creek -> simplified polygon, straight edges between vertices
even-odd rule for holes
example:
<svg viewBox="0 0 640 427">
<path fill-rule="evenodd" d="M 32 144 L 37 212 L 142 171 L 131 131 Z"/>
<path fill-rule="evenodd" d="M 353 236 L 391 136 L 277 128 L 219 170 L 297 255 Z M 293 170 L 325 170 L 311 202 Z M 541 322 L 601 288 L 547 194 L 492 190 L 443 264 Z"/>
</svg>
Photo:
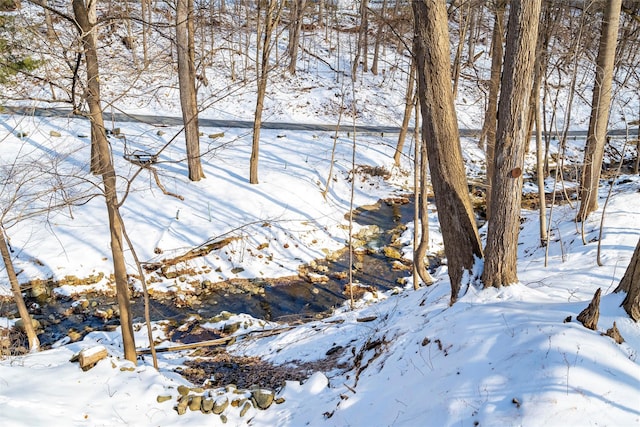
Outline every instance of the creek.
<svg viewBox="0 0 640 427">
<path fill-rule="evenodd" d="M 343 250 L 336 256 L 313 261 L 303 268 L 307 273 L 291 277 L 267 279 L 251 279 L 244 281 L 243 286 L 235 286 L 233 282 L 222 286 L 210 286 L 198 292 L 185 303 L 174 296 L 152 296 L 149 312 L 153 321 L 166 319 L 177 325 L 182 324 L 195 315 L 203 319 L 210 319 L 224 311 L 234 313 L 246 313 L 256 318 L 274 321 L 305 321 L 329 315 L 332 309 L 342 304 L 350 296 L 345 290 L 348 284 L 349 250 Z M 406 196 L 392 199 L 382 200 L 371 206 L 358 208 L 354 212 L 354 221 L 374 231 L 365 235 L 352 256 L 352 281 L 370 291 L 385 291 L 398 286 L 402 278 L 411 274 L 410 263 L 394 259 L 383 252 L 383 248 L 392 247 L 404 229 L 404 225 L 413 219 L 413 201 Z M 86 293 L 79 296 L 50 298 L 39 302 L 27 297 L 26 302 L 34 319 L 40 323 L 39 337 L 43 349 L 68 336 L 75 340 L 94 330 L 111 330 L 119 327 L 116 297 L 97 293 Z M 130 298 L 134 322 L 144 322 L 144 299 L 138 295 Z M 17 310 L 13 302 L 5 302 L 0 305 L 0 317 L 17 318 Z"/>
</svg>

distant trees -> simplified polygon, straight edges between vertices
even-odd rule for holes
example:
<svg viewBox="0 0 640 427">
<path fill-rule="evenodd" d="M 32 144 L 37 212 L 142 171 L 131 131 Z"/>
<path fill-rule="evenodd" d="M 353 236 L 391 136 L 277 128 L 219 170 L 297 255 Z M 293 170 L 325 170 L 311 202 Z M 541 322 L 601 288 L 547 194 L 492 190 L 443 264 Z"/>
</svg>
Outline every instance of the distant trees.
<svg viewBox="0 0 640 427">
<path fill-rule="evenodd" d="M 17 41 L 21 39 L 19 28 L 15 27 L 12 16 L 8 15 L 0 15 L 0 84 L 6 84 L 15 75 L 20 72 L 30 72 L 38 68 L 39 62 L 28 55 L 19 54 L 20 46 L 16 46 Z"/>
<path fill-rule="evenodd" d="M 451 303 L 455 302 L 465 275 L 469 281 L 476 258 L 482 258 L 482 249 L 469 196 L 452 90 L 450 52 L 447 14 L 445 0 L 417 0 L 413 2 L 415 36 L 414 55 L 417 67 L 418 96 L 422 118 L 422 137 L 427 149 L 432 182 L 446 254 L 451 285 Z"/>
</svg>

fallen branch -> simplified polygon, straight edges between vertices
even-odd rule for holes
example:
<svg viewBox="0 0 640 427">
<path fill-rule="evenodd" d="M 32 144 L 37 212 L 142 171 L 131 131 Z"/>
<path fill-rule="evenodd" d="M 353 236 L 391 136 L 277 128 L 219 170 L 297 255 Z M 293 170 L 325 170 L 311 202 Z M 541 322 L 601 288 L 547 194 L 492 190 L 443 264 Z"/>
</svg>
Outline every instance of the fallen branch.
<svg viewBox="0 0 640 427">
<path fill-rule="evenodd" d="M 262 331 L 252 331 L 247 333 L 198 342 L 185 344 L 181 344 L 169 347 L 157 348 L 154 350 L 158 353 L 162 352 L 179 351 L 205 347 L 209 347 L 228 344 L 235 341 L 239 338 L 244 338 L 253 335 L 253 338 L 262 338 L 275 335 L 294 329 L 294 327 L 292 326 Z M 151 354 L 151 349 L 142 349 L 135 352 L 139 355 Z"/>
<path fill-rule="evenodd" d="M 148 263 L 144 263 L 144 268 L 149 272 L 175 265 L 181 262 L 187 261 L 195 258 L 204 256 L 215 250 L 219 249 L 227 245 L 233 241 L 241 238 L 239 237 L 229 237 L 224 239 L 209 243 L 187 251 L 186 253 L 176 257 L 168 259 L 164 259 L 160 262 Z"/>
</svg>

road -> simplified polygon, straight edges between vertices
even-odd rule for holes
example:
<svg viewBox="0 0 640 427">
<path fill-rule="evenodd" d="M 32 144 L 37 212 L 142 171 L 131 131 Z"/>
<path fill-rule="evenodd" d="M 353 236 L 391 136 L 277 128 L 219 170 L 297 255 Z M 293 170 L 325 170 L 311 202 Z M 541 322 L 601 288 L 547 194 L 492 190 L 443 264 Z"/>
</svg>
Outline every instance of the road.
<svg viewBox="0 0 640 427">
<path fill-rule="evenodd" d="M 337 130 L 343 132 L 391 134 L 400 133 L 400 127 L 392 126 L 340 124 L 342 125 L 283 122 L 262 122 L 261 129 L 267 129 L 305 131 L 325 131 L 332 132 Z M 113 113 L 105 113 L 105 117 L 118 122 L 137 122 L 160 126 L 181 126 L 184 120 L 180 117 L 173 117 L 115 112 Z M 42 108 L 22 107 L 0 106 L 0 114 L 30 115 L 44 117 L 65 117 L 84 118 L 79 115 L 74 115 L 70 109 L 58 108 Z M 199 125 L 205 127 L 236 128 L 253 128 L 253 121 L 247 120 L 212 119 L 199 118 Z M 479 129 L 459 129 L 461 137 L 477 137 L 480 133 Z M 588 135 L 586 130 L 570 130 L 567 136 L 571 138 L 584 138 Z M 612 129 L 608 131 L 608 136 L 623 137 L 627 135 L 627 129 Z M 635 137 L 638 133 L 638 128 L 629 129 L 629 135 Z"/>
</svg>

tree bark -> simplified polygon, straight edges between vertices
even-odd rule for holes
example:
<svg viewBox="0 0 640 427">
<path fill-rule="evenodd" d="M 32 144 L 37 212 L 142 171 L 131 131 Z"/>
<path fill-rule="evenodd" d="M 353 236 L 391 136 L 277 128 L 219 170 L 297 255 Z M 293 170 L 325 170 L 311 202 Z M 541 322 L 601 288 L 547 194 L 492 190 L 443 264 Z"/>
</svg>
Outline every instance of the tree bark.
<svg viewBox="0 0 640 427">
<path fill-rule="evenodd" d="M 593 330 L 597 330 L 597 325 L 599 318 L 599 307 L 601 296 L 601 288 L 598 288 L 594 295 L 593 299 L 585 309 L 577 316 L 577 320 L 581 322 L 586 328 Z"/>
<path fill-rule="evenodd" d="M 109 145 L 104 128 L 104 123 L 101 105 L 98 60 L 95 38 L 91 36 L 91 30 L 93 26 L 90 21 L 88 11 L 83 0 L 72 0 L 73 11 L 82 36 L 83 47 L 87 69 L 87 100 L 91 115 L 92 123 L 96 123 L 98 132 L 92 133 L 92 145 L 96 150 L 96 156 L 99 160 L 97 167 L 98 172 L 102 175 L 104 192 L 109 221 L 112 254 L 117 295 L 125 358 L 136 364 L 136 355 L 129 296 L 128 282 L 122 242 L 122 227 L 119 219 L 116 180 L 116 176 L 111 157 Z"/>
<path fill-rule="evenodd" d="M 189 179 L 196 182 L 205 177 L 201 163 L 199 140 L 199 132 L 197 98 L 195 83 L 196 76 L 195 69 L 195 53 L 193 19 L 193 0 L 177 0 L 176 11 L 176 42 L 180 100 L 184 125 Z"/>
<path fill-rule="evenodd" d="M 293 75 L 296 71 L 298 48 L 303 21 L 304 11 L 306 4 L 306 0 L 293 0 L 291 3 L 291 16 L 289 26 L 289 34 L 288 49 L 287 49 L 290 60 L 288 68 L 289 73 Z"/>
<path fill-rule="evenodd" d="M 256 107 L 254 117 L 252 143 L 252 150 L 250 158 L 250 184 L 258 184 L 259 144 L 263 110 L 269 73 L 270 69 L 269 62 L 271 50 L 273 45 L 272 39 L 274 28 L 276 28 L 281 14 L 281 5 L 278 9 L 278 0 L 269 0 L 265 11 L 263 37 L 262 43 L 258 43 L 258 50 L 262 49 L 262 53 L 258 73 L 257 86 Z"/>
<path fill-rule="evenodd" d="M 638 323 L 640 320 L 640 240 L 639 240 L 634 252 L 631 260 L 623 277 L 614 292 L 626 292 L 627 294 L 621 305 L 632 319 Z"/>
<path fill-rule="evenodd" d="M 418 94 L 423 122 L 422 127 L 423 138 L 427 146 L 431 176 L 448 265 L 448 270 L 451 283 L 451 303 L 456 301 L 465 273 L 472 270 L 476 257 L 482 258 L 482 250 L 469 197 L 452 90 L 450 54 L 447 13 L 445 0 L 422 0 L 412 2 L 415 34 L 414 55 L 417 67 Z"/>
<path fill-rule="evenodd" d="M 372 74 L 378 75 L 378 69 L 380 50 L 381 43 L 385 32 L 386 18 L 387 4 L 387 0 L 383 0 L 383 1 L 379 15 L 377 18 L 377 25 L 375 42 L 374 47 L 374 51 L 371 70 Z"/>
<path fill-rule="evenodd" d="M 587 216 L 598 208 L 598 191 L 600 174 L 602 166 L 611 99 L 612 83 L 618 32 L 622 0 L 611 0 L 606 3 L 604 12 L 602 28 L 598 54 L 596 61 L 596 73 L 592 99 L 592 108 L 583 164 L 582 179 L 580 185 L 580 205 L 576 220 L 581 221 L 586 220 Z"/>
<path fill-rule="evenodd" d="M 394 155 L 394 164 L 399 168 L 401 164 L 401 158 L 411 116 L 416 101 L 415 94 L 415 79 L 416 67 L 414 58 L 412 59 L 409 67 L 407 87 L 405 102 L 405 107 L 402 124 L 398 136 L 397 146 Z"/>
<path fill-rule="evenodd" d="M 30 351 L 38 351 L 40 346 L 39 340 L 33 325 L 32 319 L 29 313 L 22 295 L 21 290 L 8 247 L 3 228 L 0 226 L 0 251 L 11 287 L 14 299 L 24 326 L 24 330 L 27 336 Z"/>
<path fill-rule="evenodd" d="M 491 193 L 491 218 L 488 224 L 486 255 L 483 276 L 484 287 L 509 285 L 517 282 L 517 259 L 523 178 L 522 174 L 528 128 L 529 98 L 533 81 L 534 64 L 541 5 L 541 0 L 513 0 L 511 6 L 509 17 L 504 67 L 501 83 L 496 140 L 496 148 Z"/>
<path fill-rule="evenodd" d="M 416 231 L 420 225 L 420 239 L 418 244 L 414 248 L 413 260 L 414 264 L 415 272 L 426 285 L 431 285 L 434 281 L 425 263 L 425 259 L 429 246 L 429 229 L 428 206 L 428 170 L 427 165 L 428 159 L 426 142 L 422 139 L 416 139 L 416 146 L 415 172 L 419 177 L 419 185 L 415 193 L 416 215 L 414 215 L 414 226 Z M 414 284 L 417 285 L 416 279 L 414 277 Z"/>
<path fill-rule="evenodd" d="M 492 58 L 488 100 L 487 108 L 480 140 L 482 145 L 483 138 L 486 142 L 486 182 L 487 186 L 486 195 L 486 219 L 490 221 L 491 213 L 490 209 L 491 201 L 491 193 L 494 164 L 493 163 L 495 148 L 498 97 L 500 88 L 500 78 L 502 70 L 503 56 L 504 30 L 504 18 L 506 6 L 506 0 L 499 0 L 495 2 L 493 35 L 492 36 Z"/>
</svg>

